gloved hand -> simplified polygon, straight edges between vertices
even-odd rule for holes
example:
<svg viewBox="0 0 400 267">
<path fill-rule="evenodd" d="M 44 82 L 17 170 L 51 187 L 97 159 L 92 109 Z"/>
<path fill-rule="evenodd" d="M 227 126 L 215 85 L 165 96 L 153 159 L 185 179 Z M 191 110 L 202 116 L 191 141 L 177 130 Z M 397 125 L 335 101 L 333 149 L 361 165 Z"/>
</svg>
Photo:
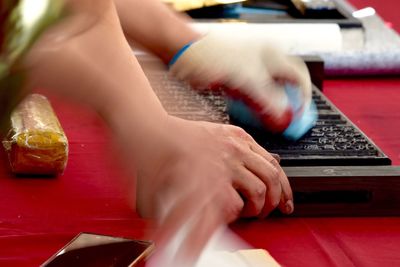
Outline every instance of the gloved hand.
<svg viewBox="0 0 400 267">
<path fill-rule="evenodd" d="M 190 82 L 194 88 L 207 88 L 211 89 L 222 86 L 229 95 L 235 98 L 240 98 L 248 106 L 257 113 L 264 126 L 273 132 L 282 132 L 286 129 L 294 115 L 283 86 L 289 84 L 301 90 L 302 100 L 302 107 L 300 111 L 309 107 L 311 100 L 311 83 L 309 74 L 304 62 L 297 58 L 287 56 L 277 48 L 263 42 L 254 42 L 248 39 L 244 40 L 237 36 L 209 33 L 199 40 L 181 49 L 170 62 L 170 70 L 177 78 Z"/>
</svg>

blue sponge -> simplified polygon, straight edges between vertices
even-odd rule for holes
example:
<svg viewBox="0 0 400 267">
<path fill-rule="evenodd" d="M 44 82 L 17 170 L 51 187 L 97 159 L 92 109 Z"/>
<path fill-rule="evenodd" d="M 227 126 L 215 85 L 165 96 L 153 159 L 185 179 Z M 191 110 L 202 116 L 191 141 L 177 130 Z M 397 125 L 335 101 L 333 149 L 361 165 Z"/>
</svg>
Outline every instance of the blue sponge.
<svg viewBox="0 0 400 267">
<path fill-rule="evenodd" d="M 282 134 L 285 138 L 290 140 L 295 141 L 299 139 L 303 136 L 314 126 L 317 119 L 317 111 L 315 103 L 313 101 L 309 106 L 309 108 L 305 110 L 300 113 L 299 110 L 302 106 L 301 97 L 301 91 L 297 88 L 290 85 L 285 85 L 285 91 L 288 97 L 290 105 L 294 115 L 289 125 Z M 248 107 L 243 101 L 235 99 L 229 98 L 228 101 L 228 112 L 231 117 L 237 121 L 245 126 L 251 126 L 249 127 L 264 129 L 263 125 L 257 114 Z"/>
</svg>

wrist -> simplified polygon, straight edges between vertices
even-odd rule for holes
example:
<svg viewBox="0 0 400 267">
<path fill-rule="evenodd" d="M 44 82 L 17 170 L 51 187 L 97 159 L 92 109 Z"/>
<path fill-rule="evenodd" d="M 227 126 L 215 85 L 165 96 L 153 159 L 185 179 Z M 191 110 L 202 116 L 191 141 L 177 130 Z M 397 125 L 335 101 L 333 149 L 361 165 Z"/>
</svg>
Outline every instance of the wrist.
<svg viewBox="0 0 400 267">
<path fill-rule="evenodd" d="M 159 102 L 157 98 L 152 99 L 144 98 L 138 99 L 138 95 L 133 92 L 122 93 L 120 92 L 111 92 L 112 95 L 107 98 L 105 98 L 101 105 L 98 105 L 96 109 L 110 127 L 120 134 L 128 127 L 132 126 L 139 132 L 143 132 L 143 133 L 157 127 L 153 125 L 163 124 L 167 119 L 168 114 Z"/>
<path fill-rule="evenodd" d="M 181 48 L 181 49 L 177 51 L 168 63 L 168 67 L 171 67 L 180 57 L 193 43 L 194 42 L 190 42 L 188 43 Z"/>
<path fill-rule="evenodd" d="M 183 24 L 185 25 L 181 25 L 181 29 L 169 29 L 166 33 L 165 41 L 166 40 L 165 47 L 164 45 L 159 54 L 158 52 L 160 58 L 167 64 L 173 59 L 176 54 L 189 44 L 193 43 L 201 38 L 202 36 L 201 34 L 193 30 L 188 24 Z"/>
<path fill-rule="evenodd" d="M 152 155 L 158 148 L 158 142 L 164 138 L 166 125 L 168 121 L 168 115 L 162 106 L 157 103 L 152 103 L 146 99 L 142 99 L 138 102 L 133 94 L 129 95 L 117 95 L 109 98 L 98 110 L 99 114 L 101 115 L 112 132 L 117 146 L 121 148 L 124 158 L 131 160 L 140 166 L 144 160 Z"/>
</svg>

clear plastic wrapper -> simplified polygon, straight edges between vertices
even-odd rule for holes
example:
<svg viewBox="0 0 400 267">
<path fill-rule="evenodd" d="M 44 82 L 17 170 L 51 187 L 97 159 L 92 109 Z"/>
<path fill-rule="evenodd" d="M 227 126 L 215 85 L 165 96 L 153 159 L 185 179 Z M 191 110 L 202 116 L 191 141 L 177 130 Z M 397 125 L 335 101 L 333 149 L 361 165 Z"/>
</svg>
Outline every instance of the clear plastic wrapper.
<svg viewBox="0 0 400 267">
<path fill-rule="evenodd" d="M 68 157 L 68 140 L 60 124 L 58 119 L 46 97 L 38 94 L 31 94 L 26 97 L 16 108 L 11 114 L 10 129 L 8 133 L 3 141 L 3 145 L 8 155 L 9 160 L 12 172 L 17 174 L 36 175 L 57 175 L 63 173 L 67 163 Z"/>
</svg>

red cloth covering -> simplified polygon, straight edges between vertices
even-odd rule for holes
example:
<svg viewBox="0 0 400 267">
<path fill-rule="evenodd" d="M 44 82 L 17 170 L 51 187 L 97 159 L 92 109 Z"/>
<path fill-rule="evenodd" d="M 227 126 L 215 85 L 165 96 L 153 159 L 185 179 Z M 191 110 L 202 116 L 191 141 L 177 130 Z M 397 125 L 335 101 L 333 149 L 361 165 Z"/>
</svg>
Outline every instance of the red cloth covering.
<svg viewBox="0 0 400 267">
<path fill-rule="evenodd" d="M 70 159 L 64 175 L 57 178 L 16 178 L 9 173 L 5 155 L 1 153 L 0 166 L 0 266 L 35 266 L 43 262 L 77 234 L 82 231 L 144 239 L 146 231 L 152 228 L 149 222 L 138 217 L 128 203 L 122 181 L 126 175 L 115 160 L 113 151 L 110 147 L 109 134 L 98 117 L 91 112 L 53 99 L 54 106 L 70 142 Z M 267 249 L 283 266 L 400 266 L 400 218 L 271 218 L 261 221 L 241 221 L 232 226 L 237 233 L 255 247 Z M 398 109 L 400 101 L 400 80 L 339 80 L 326 82 L 326 95 L 388 154 L 396 165 L 400 163 L 400 114 Z"/>
</svg>

